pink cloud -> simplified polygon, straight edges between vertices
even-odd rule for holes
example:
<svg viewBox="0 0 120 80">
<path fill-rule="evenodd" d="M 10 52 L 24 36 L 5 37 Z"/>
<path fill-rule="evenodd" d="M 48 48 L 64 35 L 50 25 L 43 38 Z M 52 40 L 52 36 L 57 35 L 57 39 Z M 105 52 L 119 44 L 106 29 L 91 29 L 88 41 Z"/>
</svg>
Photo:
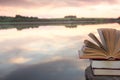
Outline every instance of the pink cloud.
<svg viewBox="0 0 120 80">
<path fill-rule="evenodd" d="M 77 7 L 75 6 L 82 6 L 97 5 L 102 3 L 109 4 L 118 4 L 118 0 L 59 0 L 61 1 L 55 0 L 50 0 L 52 1 L 48 0 L 0 0 L 0 5 L 3 6 L 18 7 L 25 7 L 23 8 L 30 7 L 41 7 L 51 5 L 54 7 L 58 7 L 69 6 Z"/>
<path fill-rule="evenodd" d="M 119 9 L 120 1 L 118 0 L 50 0 L 52 1 L 48 0 L 0 0 L 0 15 L 11 16 L 16 16 L 14 15 L 19 14 L 27 16 L 31 16 L 46 17 L 64 17 L 66 15 L 76 15 L 82 17 L 99 17 L 97 16 L 102 17 L 114 17 L 119 16 L 119 11 L 118 13 Z M 106 14 L 109 12 L 111 14 Z"/>
</svg>

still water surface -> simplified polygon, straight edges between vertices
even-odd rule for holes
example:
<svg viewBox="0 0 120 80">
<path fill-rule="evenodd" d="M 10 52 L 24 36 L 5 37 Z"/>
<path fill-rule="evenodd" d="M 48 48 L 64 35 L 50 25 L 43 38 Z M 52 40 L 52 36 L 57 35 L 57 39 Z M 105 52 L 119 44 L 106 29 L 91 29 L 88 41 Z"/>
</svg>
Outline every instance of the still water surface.
<svg viewBox="0 0 120 80">
<path fill-rule="evenodd" d="M 0 80 L 85 80 L 84 76 L 84 72 L 85 68 L 89 65 L 89 61 L 87 60 L 80 60 L 78 54 L 78 50 L 80 50 L 84 40 L 87 39 L 89 39 L 88 34 L 91 32 L 97 35 L 98 37 L 97 30 L 99 28 L 114 28 L 120 30 L 120 25 L 116 23 L 112 24 L 108 24 L 90 25 L 79 25 L 75 28 L 67 28 L 64 26 L 40 26 L 37 28 L 32 28 L 20 30 L 15 29 L 17 28 L 5 29 L 1 29 L 0 32 Z"/>
</svg>

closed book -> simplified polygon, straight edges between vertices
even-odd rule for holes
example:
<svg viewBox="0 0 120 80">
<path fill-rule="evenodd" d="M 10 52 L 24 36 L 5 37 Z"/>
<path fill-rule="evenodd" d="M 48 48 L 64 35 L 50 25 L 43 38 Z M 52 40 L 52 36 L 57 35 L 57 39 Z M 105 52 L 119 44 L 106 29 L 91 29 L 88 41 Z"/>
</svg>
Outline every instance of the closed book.
<svg viewBox="0 0 120 80">
<path fill-rule="evenodd" d="M 120 61 L 118 60 L 114 60 L 110 61 L 106 60 L 90 60 L 91 62 L 91 67 L 94 75 L 110 75 L 108 76 L 112 75 L 115 76 L 120 76 Z"/>
<path fill-rule="evenodd" d="M 104 76 L 102 75 L 107 76 L 120 76 L 120 69 L 94 69 L 96 68 L 92 69 L 94 75 L 98 76 L 99 75 Z"/>
<path fill-rule="evenodd" d="M 91 60 L 91 67 L 94 68 L 101 68 L 114 69 L 120 69 L 120 60 L 115 60 L 111 61 L 105 60 Z"/>
</svg>

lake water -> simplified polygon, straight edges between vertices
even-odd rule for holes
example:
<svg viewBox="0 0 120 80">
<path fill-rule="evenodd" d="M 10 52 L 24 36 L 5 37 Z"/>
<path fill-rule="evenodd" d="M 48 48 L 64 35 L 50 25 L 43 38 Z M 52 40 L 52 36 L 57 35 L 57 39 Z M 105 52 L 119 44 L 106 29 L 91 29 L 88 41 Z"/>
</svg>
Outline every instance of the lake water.
<svg viewBox="0 0 120 80">
<path fill-rule="evenodd" d="M 15 29 L 17 28 L 5 29 L 1 29 L 0 32 L 0 80 L 85 80 L 84 76 L 84 72 L 85 68 L 89 65 L 89 61 L 87 60 L 80 60 L 78 54 L 78 50 L 80 50 L 83 44 L 83 42 L 85 39 L 89 39 L 88 34 L 91 32 L 97 35 L 98 37 L 97 30 L 99 28 L 114 28 L 120 30 L 120 25 L 116 23 L 112 23 L 114 24 L 101 24 L 95 25 L 97 24 L 91 25 L 79 25 L 76 27 L 71 28 L 63 26 L 40 26 L 35 28 L 31 28 L 19 30 Z"/>
</svg>

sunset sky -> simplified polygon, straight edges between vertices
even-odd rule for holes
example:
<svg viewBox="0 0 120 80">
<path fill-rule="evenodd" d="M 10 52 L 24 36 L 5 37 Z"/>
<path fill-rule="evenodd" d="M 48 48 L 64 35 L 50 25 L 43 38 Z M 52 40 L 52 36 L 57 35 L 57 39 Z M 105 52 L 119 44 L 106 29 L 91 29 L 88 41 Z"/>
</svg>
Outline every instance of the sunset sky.
<svg viewBox="0 0 120 80">
<path fill-rule="evenodd" d="M 78 17 L 99 17 L 112 18 L 116 18 L 120 16 L 120 0 L 0 0 L 0 15 L 3 16 L 16 16 L 14 15 L 19 14 L 25 16 L 33 16 L 41 18 L 52 18 L 63 17 L 67 15 L 76 15 Z"/>
</svg>

